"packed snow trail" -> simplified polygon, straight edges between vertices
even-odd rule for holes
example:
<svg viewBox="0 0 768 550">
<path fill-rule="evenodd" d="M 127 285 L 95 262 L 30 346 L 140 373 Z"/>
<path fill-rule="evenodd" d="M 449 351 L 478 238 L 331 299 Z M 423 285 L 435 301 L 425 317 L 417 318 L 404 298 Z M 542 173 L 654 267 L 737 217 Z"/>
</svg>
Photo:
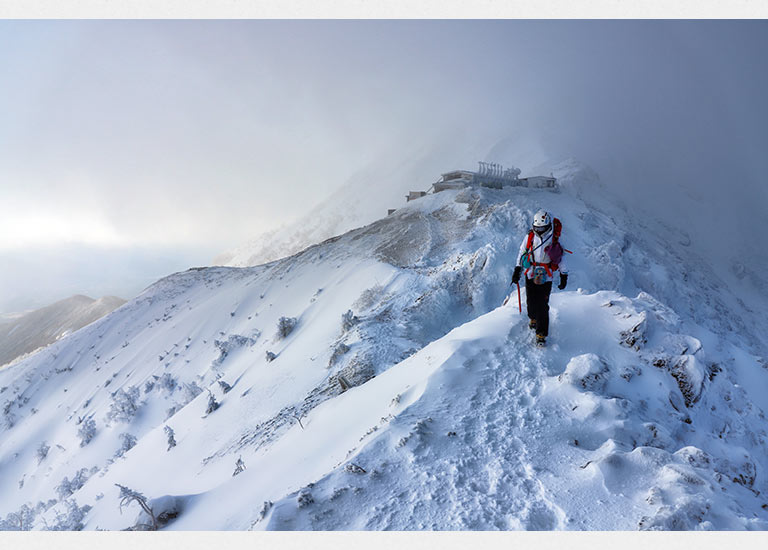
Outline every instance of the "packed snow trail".
<svg viewBox="0 0 768 550">
<path fill-rule="evenodd" d="M 768 516 L 753 519 L 718 495 L 727 491 L 742 493 L 741 498 L 760 502 L 755 493 L 721 474 L 740 468 L 740 463 L 714 465 L 705 451 L 692 447 L 675 448 L 674 440 L 683 434 L 666 434 L 669 442 L 654 441 L 655 421 L 663 421 L 669 407 L 664 402 L 669 392 L 678 390 L 676 382 L 666 371 L 640 361 L 637 350 L 622 342 L 622 334 L 632 330 L 643 316 L 629 301 L 612 292 L 587 295 L 571 292 L 553 297 L 552 345 L 544 351 L 533 347 L 531 333 L 516 308 L 503 307 L 457 329 L 388 372 L 312 414 L 355 431 L 350 421 L 373 407 L 382 419 L 361 438 L 362 449 L 351 449 L 347 459 L 334 472 L 274 505 L 267 524 L 255 527 L 273 529 L 427 529 L 436 530 L 705 528 L 766 529 Z M 424 369 L 431 370 L 426 385 L 422 378 Z M 366 394 L 366 399 L 352 397 L 357 392 Z M 389 405 L 385 396 L 394 393 Z M 680 426 L 689 426 L 681 416 Z"/>
</svg>

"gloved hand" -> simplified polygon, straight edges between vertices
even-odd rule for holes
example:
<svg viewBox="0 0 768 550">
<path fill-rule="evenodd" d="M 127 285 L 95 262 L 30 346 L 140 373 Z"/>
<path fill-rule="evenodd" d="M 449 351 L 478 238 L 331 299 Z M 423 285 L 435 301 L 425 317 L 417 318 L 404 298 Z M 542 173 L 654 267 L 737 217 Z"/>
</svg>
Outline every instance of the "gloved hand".
<svg viewBox="0 0 768 550">
<path fill-rule="evenodd" d="M 561 273 L 560 276 L 560 282 L 558 286 L 558 289 L 563 290 L 566 288 L 568 276 L 569 275 Z"/>
<path fill-rule="evenodd" d="M 512 281 L 510 286 L 513 284 L 515 284 L 519 283 L 521 274 L 521 266 L 516 266 L 513 273 Z"/>
</svg>

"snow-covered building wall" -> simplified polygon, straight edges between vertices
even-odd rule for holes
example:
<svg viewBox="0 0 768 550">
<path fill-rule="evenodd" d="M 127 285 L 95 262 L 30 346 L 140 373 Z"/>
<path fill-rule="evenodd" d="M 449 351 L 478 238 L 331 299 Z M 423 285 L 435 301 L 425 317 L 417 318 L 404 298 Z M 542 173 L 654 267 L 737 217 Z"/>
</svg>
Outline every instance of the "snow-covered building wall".
<svg viewBox="0 0 768 550">
<path fill-rule="evenodd" d="M 522 178 L 519 180 L 523 186 L 531 188 L 552 188 L 556 187 L 556 178 L 552 177 L 542 176 L 531 176 L 533 177 Z"/>
<path fill-rule="evenodd" d="M 535 176 L 519 179 L 520 169 L 514 167 L 506 169 L 500 164 L 483 162 L 481 161 L 477 172 L 465 170 L 456 170 L 441 174 L 441 178 L 433 184 L 434 192 L 438 192 L 450 189 L 462 188 L 473 185 L 500 189 L 506 186 L 519 186 L 537 188 L 552 188 L 557 186 L 555 177 Z"/>
</svg>

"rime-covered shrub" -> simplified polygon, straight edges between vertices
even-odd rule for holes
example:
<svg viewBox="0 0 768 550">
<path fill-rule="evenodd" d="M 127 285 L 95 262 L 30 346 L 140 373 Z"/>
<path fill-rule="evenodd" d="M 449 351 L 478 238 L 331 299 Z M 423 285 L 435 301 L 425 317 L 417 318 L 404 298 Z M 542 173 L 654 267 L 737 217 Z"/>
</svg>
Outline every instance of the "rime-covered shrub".
<svg viewBox="0 0 768 550">
<path fill-rule="evenodd" d="M 236 462 L 236 467 L 232 475 L 233 477 L 243 472 L 246 468 L 245 464 L 241 457 L 240 456 Z"/>
<path fill-rule="evenodd" d="M 158 377 L 154 376 L 153 378 L 145 382 L 144 389 L 144 393 L 147 394 L 149 393 L 154 389 L 156 381 L 157 381 Z"/>
<path fill-rule="evenodd" d="M 38 515 L 46 511 L 58 503 L 58 499 L 50 499 L 46 502 L 40 501 L 35 505 L 34 510 L 37 515 Z"/>
<path fill-rule="evenodd" d="M 128 423 L 132 421 L 138 411 L 140 392 L 138 386 L 131 386 L 126 390 L 121 388 L 112 394 L 112 401 L 106 417 L 109 422 L 121 422 Z"/>
<path fill-rule="evenodd" d="M 240 335 L 230 335 L 226 341 L 214 340 L 214 346 L 218 349 L 220 354 L 219 357 L 214 360 L 212 365 L 216 367 L 222 364 L 228 355 L 233 351 L 239 348 L 252 346 L 256 343 L 258 336 L 258 331 L 254 331 L 255 337 L 250 338 Z"/>
<path fill-rule="evenodd" d="M 299 492 L 297 499 L 298 508 L 304 508 L 314 503 L 314 499 L 309 489 L 304 489 Z"/>
<path fill-rule="evenodd" d="M 0 531 L 31 531 L 35 518 L 37 514 L 35 509 L 31 508 L 25 503 L 18 511 L 7 514 L 5 519 L 0 519 Z"/>
<path fill-rule="evenodd" d="M 121 513 L 123 507 L 135 501 L 141 508 L 151 519 L 151 525 L 136 526 L 135 530 L 157 530 L 157 522 L 153 511 L 148 502 L 146 497 L 141 493 L 124 486 L 117 484 L 115 485 L 120 488 L 120 502 L 119 506 Z"/>
<path fill-rule="evenodd" d="M 16 416 L 11 412 L 11 408 L 14 402 L 10 400 L 5 402 L 2 410 L 3 418 L 4 423 L 7 429 L 11 429 L 15 425 L 16 421 Z"/>
<path fill-rule="evenodd" d="M 120 437 L 121 441 L 121 446 L 116 453 L 116 457 L 121 457 L 128 451 L 136 445 L 137 441 L 136 437 L 129 433 L 121 433 L 119 437 Z"/>
<path fill-rule="evenodd" d="M 352 310 L 348 310 L 346 313 L 342 314 L 342 331 L 345 332 L 349 331 L 354 326 L 359 323 L 359 318 L 353 314 Z"/>
<path fill-rule="evenodd" d="M 183 406 L 195 399 L 199 395 L 203 392 L 203 389 L 199 387 L 199 385 L 194 381 L 188 384 L 184 384 L 183 388 L 184 390 L 184 401 Z"/>
<path fill-rule="evenodd" d="M 166 433 L 168 446 L 167 451 L 176 446 L 175 434 L 173 429 L 169 426 L 167 424 L 164 428 L 164 432 Z"/>
<path fill-rule="evenodd" d="M 276 354 L 270 351 L 266 351 L 266 360 L 267 362 L 271 362 L 276 358 Z"/>
<path fill-rule="evenodd" d="M 164 373 L 157 381 L 157 385 L 161 390 L 165 391 L 170 394 L 171 394 L 177 389 L 178 385 L 177 380 L 169 373 Z"/>
<path fill-rule="evenodd" d="M 183 393 L 181 398 L 181 402 L 176 403 L 171 407 L 166 410 L 166 421 L 174 415 L 204 391 L 197 383 L 193 381 L 194 382 L 182 384 Z"/>
<path fill-rule="evenodd" d="M 166 411 L 166 415 L 165 419 L 166 421 L 176 414 L 181 407 L 177 405 L 175 405 L 165 410 Z"/>
<path fill-rule="evenodd" d="M 295 328 L 298 322 L 297 318 L 289 317 L 281 317 L 278 321 L 278 334 L 280 338 L 284 338 L 288 336 Z"/>
<path fill-rule="evenodd" d="M 62 513 L 57 513 L 54 524 L 46 528 L 46 530 L 57 531 L 81 531 L 84 527 L 83 521 L 86 514 L 90 511 L 92 507 L 88 505 L 80 507 L 74 499 L 69 499 L 65 501 L 66 511 Z"/>
<path fill-rule="evenodd" d="M 220 405 L 219 404 L 216 400 L 213 394 L 209 390 L 208 395 L 209 395 L 207 407 L 205 413 L 205 414 L 209 414 L 213 412 L 218 409 Z"/>
<path fill-rule="evenodd" d="M 49 451 L 50 447 L 44 440 L 38 448 L 36 452 L 37 459 L 39 464 L 46 458 Z"/>
<path fill-rule="evenodd" d="M 60 500 L 64 500 L 72 495 L 81 488 L 82 488 L 92 474 L 99 470 L 95 467 L 90 470 L 83 468 L 78 470 L 71 480 L 65 476 L 58 486 L 55 489 Z"/>
<path fill-rule="evenodd" d="M 228 393 L 231 389 L 231 387 L 227 382 L 220 380 L 219 379 L 218 383 L 224 394 Z"/>
<path fill-rule="evenodd" d="M 93 418 L 89 417 L 82 421 L 78 430 L 78 435 L 81 440 L 80 446 L 83 447 L 89 443 L 95 437 L 96 431 L 96 424 Z"/>
</svg>

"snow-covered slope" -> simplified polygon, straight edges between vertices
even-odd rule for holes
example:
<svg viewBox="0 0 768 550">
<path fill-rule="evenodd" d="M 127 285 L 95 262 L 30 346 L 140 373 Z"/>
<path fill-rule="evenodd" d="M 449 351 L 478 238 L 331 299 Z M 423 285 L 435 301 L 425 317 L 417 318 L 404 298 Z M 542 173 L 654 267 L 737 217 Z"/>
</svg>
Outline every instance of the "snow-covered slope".
<svg viewBox="0 0 768 550">
<path fill-rule="evenodd" d="M 765 529 L 768 525 L 765 441 L 767 421 L 765 320 L 742 305 L 683 243 L 615 206 L 589 170 L 570 160 L 553 168 L 564 187 L 558 191 L 523 189 L 447 191 L 411 202 L 390 216 L 263 267 L 195 269 L 167 277 L 109 316 L 0 373 L 0 514 L 6 525 L 98 529 L 120 529 L 151 522 L 128 493 L 120 514 L 121 486 L 142 493 L 166 529 Z M 534 349 L 515 294 L 504 308 L 515 254 L 535 209 L 549 208 L 564 221 L 564 242 L 571 251 L 569 289 L 553 293 L 550 348 Z"/>
<path fill-rule="evenodd" d="M 221 254 L 213 260 L 216 265 L 241 267 L 258 265 L 294 254 L 309 246 L 361 226 L 371 223 L 385 215 L 389 209 L 400 208 L 405 202 L 405 196 L 411 191 L 426 191 L 439 177 L 441 173 L 454 169 L 474 167 L 477 159 L 500 162 L 506 158 L 520 158 L 512 156 L 494 155 L 492 149 L 489 157 L 487 144 L 475 143 L 474 150 L 461 141 L 445 135 L 436 136 L 428 144 L 415 144 L 409 156 L 404 158 L 401 150 L 385 153 L 364 169 L 352 175 L 330 196 L 298 219 L 250 240 L 234 249 Z"/>
<path fill-rule="evenodd" d="M 296 442 L 314 438 L 313 432 L 329 433 L 334 425 L 349 450 L 336 456 L 330 473 L 275 503 L 264 527 L 274 529 L 648 529 L 766 529 L 768 522 L 758 488 L 764 484 L 763 434 L 753 429 L 766 421 L 703 350 L 701 341 L 680 333 L 680 319 L 646 294 L 631 300 L 613 292 L 557 294 L 552 301 L 556 344 L 544 351 L 533 348 L 527 326 L 514 308 L 500 308 L 459 328 L 369 383 L 317 408 L 305 421 L 306 432 L 295 432 Z M 256 484 L 258 473 L 243 479 Z"/>
<path fill-rule="evenodd" d="M 0 367 L 23 355 L 30 353 L 82 328 L 116 309 L 125 303 L 123 299 L 111 296 L 102 297 L 96 300 L 82 295 L 76 295 L 40 309 L 20 315 L 9 321 L 0 323 Z"/>
</svg>

